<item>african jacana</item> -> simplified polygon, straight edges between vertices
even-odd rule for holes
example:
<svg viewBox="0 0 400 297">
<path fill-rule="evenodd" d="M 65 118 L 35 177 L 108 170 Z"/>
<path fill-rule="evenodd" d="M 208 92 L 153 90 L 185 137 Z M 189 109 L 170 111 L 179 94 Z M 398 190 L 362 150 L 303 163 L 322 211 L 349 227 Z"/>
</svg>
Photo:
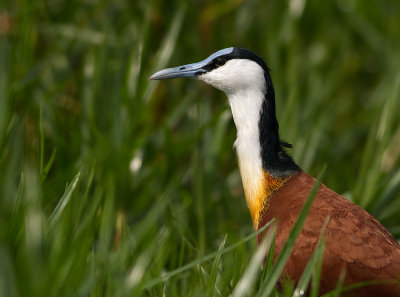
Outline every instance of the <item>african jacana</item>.
<svg viewBox="0 0 400 297">
<path fill-rule="evenodd" d="M 201 62 L 162 70 L 152 75 L 150 79 L 159 80 L 183 77 L 197 78 L 225 92 L 228 98 L 237 130 L 237 139 L 235 143 L 246 200 L 255 229 L 259 229 L 274 217 L 277 221 L 277 226 L 275 246 L 275 257 L 278 255 L 316 179 L 303 172 L 283 148 L 288 145 L 280 140 L 275 110 L 275 94 L 267 65 L 258 55 L 246 49 L 232 47 L 218 51 Z M 281 278 L 289 278 L 297 283 L 317 244 L 320 231 L 326 218 L 330 217 L 324 233 L 326 244 L 323 260 L 319 294 L 323 294 L 335 288 L 341 271 L 345 270 L 344 286 L 368 280 L 396 280 L 400 278 L 400 246 L 384 226 L 363 209 L 321 184 L 306 220 Z M 381 282 L 351 291 L 356 296 L 400 296 L 400 289 L 398 283 Z M 258 236 L 259 242 L 265 232 Z"/>
</svg>

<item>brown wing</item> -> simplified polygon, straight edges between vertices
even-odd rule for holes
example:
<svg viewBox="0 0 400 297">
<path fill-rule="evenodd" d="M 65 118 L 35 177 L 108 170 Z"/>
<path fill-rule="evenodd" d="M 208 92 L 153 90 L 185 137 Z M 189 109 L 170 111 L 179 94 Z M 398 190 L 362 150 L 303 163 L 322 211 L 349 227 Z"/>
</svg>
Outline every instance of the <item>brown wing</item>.
<svg viewBox="0 0 400 297">
<path fill-rule="evenodd" d="M 392 236 L 379 222 L 363 209 L 334 192 L 322 184 L 318 191 L 311 209 L 285 268 L 285 274 L 296 282 L 300 279 L 303 270 L 316 247 L 321 229 L 325 220 L 329 215 L 330 219 L 325 231 L 326 246 L 324 256 L 320 287 L 320 294 L 325 293 L 335 288 L 342 269 L 346 270 L 345 285 L 371 280 L 400 279 L 400 246 Z M 303 172 L 291 180 L 271 198 L 268 210 L 264 213 L 261 226 L 274 217 L 278 220 L 278 228 L 276 238 L 276 255 L 279 253 L 315 181 L 311 176 Z M 388 284 L 364 287 L 356 291 L 357 296 L 400 296 L 400 286 Z"/>
</svg>

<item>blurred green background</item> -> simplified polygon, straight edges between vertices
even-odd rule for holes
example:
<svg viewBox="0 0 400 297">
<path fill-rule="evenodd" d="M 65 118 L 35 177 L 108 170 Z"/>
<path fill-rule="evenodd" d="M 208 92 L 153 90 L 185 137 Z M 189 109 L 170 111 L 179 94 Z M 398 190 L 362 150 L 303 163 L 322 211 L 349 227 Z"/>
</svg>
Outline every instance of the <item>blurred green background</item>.
<svg viewBox="0 0 400 297">
<path fill-rule="evenodd" d="M 245 202 L 233 146 L 236 132 L 225 95 L 204 84 L 191 80 L 177 80 L 165 82 L 148 81 L 149 75 L 162 68 L 200 61 L 217 50 L 232 46 L 248 47 L 263 57 L 272 70 L 281 137 L 295 146 L 290 152 L 303 169 L 315 176 L 326 163 L 328 169 L 323 182 L 331 188 L 362 206 L 378 218 L 396 237 L 400 238 L 400 1 L 235 0 L 213 1 L 155 1 L 136 0 L 101 1 L 89 0 L 61 1 L 1 0 L 0 8 L 0 296 L 226 296 L 231 294 L 256 248 L 255 238 L 244 241 L 217 261 L 205 259 L 205 255 L 238 242 L 254 231 Z M 181 272 L 171 277 L 167 273 L 177 269 Z M 192 263 L 188 270 L 183 265 Z"/>
</svg>

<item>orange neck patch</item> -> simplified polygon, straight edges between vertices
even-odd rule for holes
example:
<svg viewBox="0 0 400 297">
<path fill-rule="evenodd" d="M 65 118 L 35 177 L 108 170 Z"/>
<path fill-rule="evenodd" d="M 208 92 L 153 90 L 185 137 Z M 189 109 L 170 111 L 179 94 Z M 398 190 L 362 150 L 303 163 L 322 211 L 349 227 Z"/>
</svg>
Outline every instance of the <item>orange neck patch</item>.
<svg viewBox="0 0 400 297">
<path fill-rule="evenodd" d="M 257 231 L 261 214 L 269 205 L 269 199 L 272 194 L 276 191 L 280 189 L 290 178 L 290 176 L 285 178 L 274 177 L 270 175 L 267 171 L 262 170 L 261 178 L 254 185 L 254 180 L 251 184 L 245 181 L 247 180 L 243 178 L 243 185 L 245 193 L 246 199 L 247 204 L 251 215 L 254 227 Z"/>
</svg>

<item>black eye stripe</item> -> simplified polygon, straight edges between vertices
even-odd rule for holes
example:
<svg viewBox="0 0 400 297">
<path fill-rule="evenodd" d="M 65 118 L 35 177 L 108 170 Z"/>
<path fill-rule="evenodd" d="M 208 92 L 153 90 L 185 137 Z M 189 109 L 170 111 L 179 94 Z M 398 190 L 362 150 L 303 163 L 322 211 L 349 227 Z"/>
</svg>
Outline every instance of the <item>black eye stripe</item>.
<svg viewBox="0 0 400 297">
<path fill-rule="evenodd" d="M 225 64 L 231 58 L 228 56 L 221 56 L 215 58 L 206 65 L 202 67 L 202 69 L 207 71 L 208 72 L 213 70 Z"/>
<path fill-rule="evenodd" d="M 265 72 L 269 73 L 270 70 L 266 64 L 261 57 L 247 49 L 234 47 L 234 48 L 232 52 L 228 54 L 224 54 L 223 56 L 216 57 L 212 60 L 206 65 L 202 67 L 202 70 L 204 70 L 208 72 L 212 71 L 223 65 L 228 61 L 234 59 L 245 59 L 253 61 L 257 63 Z"/>
</svg>

